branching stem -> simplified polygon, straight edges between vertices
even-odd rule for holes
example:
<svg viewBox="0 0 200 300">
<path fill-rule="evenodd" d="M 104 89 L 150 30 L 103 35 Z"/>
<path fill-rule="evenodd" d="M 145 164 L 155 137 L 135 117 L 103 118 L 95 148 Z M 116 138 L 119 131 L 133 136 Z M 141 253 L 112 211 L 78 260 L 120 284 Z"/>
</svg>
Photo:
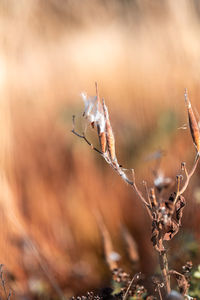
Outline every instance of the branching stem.
<svg viewBox="0 0 200 300">
<path fill-rule="evenodd" d="M 122 169 L 119 166 L 117 162 L 116 163 L 110 160 L 109 157 L 108 157 L 98 149 L 92 145 L 92 144 L 86 137 L 84 133 L 83 134 L 79 134 L 75 129 L 75 117 L 74 115 L 72 119 L 73 127 L 71 131 L 71 132 L 78 137 L 84 140 L 92 149 L 93 150 L 100 154 L 106 161 L 118 174 L 125 182 L 132 186 L 132 188 L 133 188 L 140 199 L 145 205 L 148 211 L 148 214 L 151 208 L 150 205 L 145 199 L 142 194 L 139 190 L 137 186 L 135 180 L 135 176 L 133 168 L 132 171 L 132 175 L 133 181 L 129 180 Z"/>
<path fill-rule="evenodd" d="M 200 158 L 199 153 L 198 153 L 195 159 L 195 161 L 193 166 L 189 174 L 188 174 L 186 170 L 185 174 L 186 172 L 186 180 L 183 186 L 179 192 L 178 195 L 179 196 L 183 194 L 187 188 L 190 180 L 194 173 L 198 164 Z"/>
<path fill-rule="evenodd" d="M 75 117 L 73 114 L 72 121 L 73 125 L 73 129 L 71 131 L 72 133 L 80 138 L 82 138 L 92 149 L 93 150 L 99 153 L 99 154 L 103 156 L 103 153 L 95 147 L 92 145 L 86 137 L 84 133 L 82 135 L 76 132 L 75 129 Z"/>
</svg>

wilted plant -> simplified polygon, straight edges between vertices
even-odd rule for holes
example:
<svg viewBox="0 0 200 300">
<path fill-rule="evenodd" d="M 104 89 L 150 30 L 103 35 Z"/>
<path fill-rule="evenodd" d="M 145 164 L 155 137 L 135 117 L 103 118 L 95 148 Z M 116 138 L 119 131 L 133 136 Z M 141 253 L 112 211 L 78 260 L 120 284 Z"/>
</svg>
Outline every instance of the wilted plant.
<svg viewBox="0 0 200 300">
<path fill-rule="evenodd" d="M 189 278 L 188 274 L 192 266 L 189 261 L 183 268 L 182 274 L 174 270 L 169 270 L 168 264 L 167 253 L 164 243 L 170 241 L 179 231 L 183 214 L 183 210 L 186 204 L 183 194 L 187 188 L 191 178 L 195 171 L 199 161 L 200 149 L 200 134 L 199 127 L 192 109 L 191 103 L 188 98 L 187 92 L 185 89 L 185 101 L 187 109 L 190 131 L 196 150 L 196 155 L 192 169 L 191 169 L 189 173 L 184 162 L 181 163 L 181 171 L 185 174 L 176 176 L 176 191 L 170 195 L 166 200 L 161 195 L 162 190 L 171 184 L 171 180 L 162 176 L 158 179 L 154 181 L 154 187 L 148 188 L 146 183 L 147 196 L 143 196 L 142 192 L 138 188 L 136 184 L 134 171 L 132 168 L 132 178 L 130 179 L 127 174 L 127 170 L 123 168 L 118 162 L 115 149 L 115 140 L 106 104 L 104 99 L 100 99 L 98 92 L 97 83 L 96 86 L 96 96 L 88 98 L 86 94 L 81 94 L 85 104 L 85 109 L 83 115 L 91 126 L 96 129 L 99 140 L 100 150 L 94 147 L 90 141 L 86 138 L 85 133 L 81 134 L 77 133 L 75 129 L 75 116 L 73 116 L 73 126 L 72 133 L 81 138 L 95 151 L 99 153 L 105 160 L 118 174 L 126 182 L 132 187 L 146 208 L 152 224 L 152 231 L 151 240 L 154 248 L 157 252 L 159 257 L 159 262 L 162 275 L 162 280 L 157 279 L 153 280 L 160 298 L 169 296 L 171 292 L 170 276 L 174 276 L 176 278 L 179 288 L 181 294 L 187 297 L 189 286 Z M 127 298 L 127 292 L 125 294 L 123 299 Z M 106 232 L 104 227 L 104 234 Z"/>
</svg>

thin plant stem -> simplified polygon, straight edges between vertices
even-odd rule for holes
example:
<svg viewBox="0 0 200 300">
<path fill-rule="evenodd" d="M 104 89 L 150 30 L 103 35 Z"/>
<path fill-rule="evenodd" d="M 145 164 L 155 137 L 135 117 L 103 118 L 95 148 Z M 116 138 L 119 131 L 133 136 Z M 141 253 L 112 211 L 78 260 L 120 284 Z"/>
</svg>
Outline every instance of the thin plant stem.
<svg viewBox="0 0 200 300">
<path fill-rule="evenodd" d="M 135 182 L 135 174 L 133 168 L 132 170 L 133 183 L 133 187 L 135 191 L 141 200 L 145 205 L 146 207 L 150 207 L 150 206 L 142 195 L 138 188 L 137 187 L 136 183 Z"/>
<path fill-rule="evenodd" d="M 167 257 L 166 250 L 164 250 L 159 252 L 159 262 L 161 270 L 162 276 L 164 283 L 165 288 L 166 290 L 166 294 L 169 294 L 171 292 L 170 281 L 169 270 L 168 266 L 168 262 Z"/>
<path fill-rule="evenodd" d="M 158 289 L 158 293 L 160 298 L 160 300 L 163 300 L 161 292 L 159 285 L 157 288 Z"/>
<path fill-rule="evenodd" d="M 128 286 L 128 287 L 123 297 L 123 300 L 126 300 L 128 297 L 129 290 L 130 290 L 133 283 L 137 278 L 138 280 L 137 276 L 138 278 L 139 274 L 135 274 L 132 279 Z"/>
<path fill-rule="evenodd" d="M 186 176 L 186 180 L 183 186 L 180 190 L 178 194 L 179 196 L 183 194 L 187 188 L 190 180 L 194 173 L 198 164 L 200 157 L 199 153 L 198 153 L 195 159 L 194 165 L 193 166 L 189 174 L 186 173 L 187 177 Z"/>
</svg>

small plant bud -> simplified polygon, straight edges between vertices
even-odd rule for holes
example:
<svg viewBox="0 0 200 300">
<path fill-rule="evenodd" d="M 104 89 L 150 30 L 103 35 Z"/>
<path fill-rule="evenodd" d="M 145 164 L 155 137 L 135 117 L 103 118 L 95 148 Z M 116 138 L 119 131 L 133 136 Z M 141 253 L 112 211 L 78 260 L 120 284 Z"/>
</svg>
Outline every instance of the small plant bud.
<svg viewBox="0 0 200 300">
<path fill-rule="evenodd" d="M 181 170 L 184 171 L 185 170 L 186 164 L 187 163 L 183 162 L 181 164 Z"/>
</svg>

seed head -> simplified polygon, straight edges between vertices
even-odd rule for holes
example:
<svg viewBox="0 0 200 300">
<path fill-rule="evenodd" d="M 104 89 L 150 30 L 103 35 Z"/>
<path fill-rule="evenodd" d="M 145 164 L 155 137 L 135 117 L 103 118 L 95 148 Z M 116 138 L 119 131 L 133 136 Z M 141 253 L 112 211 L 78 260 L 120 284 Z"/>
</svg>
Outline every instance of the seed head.
<svg viewBox="0 0 200 300">
<path fill-rule="evenodd" d="M 101 150 L 104 154 L 106 150 L 106 140 L 105 127 L 106 123 L 103 108 L 101 102 L 100 104 L 99 96 L 89 97 L 84 93 L 81 94 L 83 100 L 85 104 L 85 109 L 83 114 L 89 122 L 93 128 L 96 126 L 99 139 Z"/>
</svg>

